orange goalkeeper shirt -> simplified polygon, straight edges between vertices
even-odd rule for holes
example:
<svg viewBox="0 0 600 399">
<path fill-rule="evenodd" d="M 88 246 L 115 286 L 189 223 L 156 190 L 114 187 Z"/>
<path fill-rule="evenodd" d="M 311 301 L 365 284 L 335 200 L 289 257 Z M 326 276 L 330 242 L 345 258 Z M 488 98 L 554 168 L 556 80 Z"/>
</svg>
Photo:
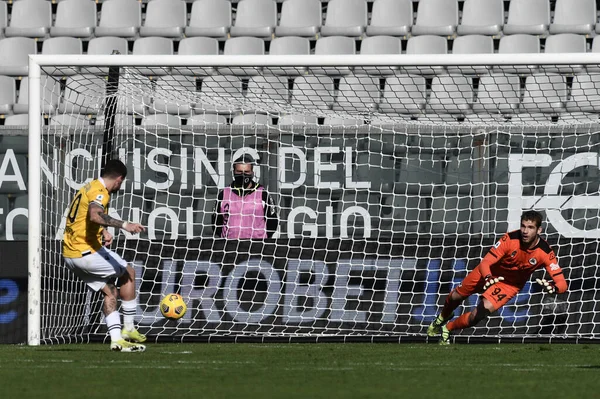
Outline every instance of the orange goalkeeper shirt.
<svg viewBox="0 0 600 399">
<path fill-rule="evenodd" d="M 521 233 L 519 229 L 505 234 L 489 251 L 482 260 L 479 265 L 480 271 L 482 276 L 491 275 L 505 277 L 503 282 L 522 288 L 533 272 L 538 269 L 544 267 L 551 277 L 555 284 L 558 294 L 567 291 L 567 284 L 554 252 L 546 241 L 539 236 L 539 241 L 533 248 L 525 249 L 521 246 Z"/>
</svg>

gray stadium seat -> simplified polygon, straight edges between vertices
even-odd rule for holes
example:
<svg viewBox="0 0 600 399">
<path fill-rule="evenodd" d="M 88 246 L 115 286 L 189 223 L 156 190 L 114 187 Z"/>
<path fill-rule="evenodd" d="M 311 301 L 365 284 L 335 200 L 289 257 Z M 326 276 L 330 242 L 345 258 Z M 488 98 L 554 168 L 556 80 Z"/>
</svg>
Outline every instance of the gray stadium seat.
<svg viewBox="0 0 600 399">
<path fill-rule="evenodd" d="M 145 76 L 134 75 L 127 79 L 120 79 L 118 91 L 118 97 L 117 112 L 129 114 L 141 115 L 145 115 L 149 104 L 150 104 L 153 92 L 152 83 L 149 78 Z"/>
<path fill-rule="evenodd" d="M 285 37 L 279 37 L 272 40 L 270 44 L 269 55 L 310 55 L 310 43 L 308 38 L 293 36 L 287 36 Z M 276 74 L 291 75 L 289 76 L 298 75 L 304 75 L 309 68 L 300 66 L 298 67 L 287 67 L 269 68 L 269 72 Z"/>
<path fill-rule="evenodd" d="M 100 112 L 104 105 L 104 98 L 106 90 L 106 80 L 102 77 L 94 75 L 75 75 L 68 78 L 66 82 L 64 96 L 63 100 L 59 106 L 59 112 L 66 113 L 92 114 L 96 114 Z"/>
<path fill-rule="evenodd" d="M 325 117 L 323 122 L 324 126 L 328 126 L 337 127 L 341 126 L 346 127 L 357 127 L 366 124 L 364 119 L 358 119 L 350 117 L 338 116 L 332 115 Z"/>
<path fill-rule="evenodd" d="M 72 37 L 55 37 L 44 40 L 41 53 L 44 55 L 78 55 L 83 54 L 83 45 L 81 39 Z M 79 73 L 79 67 L 45 67 L 43 72 L 53 75 L 60 75 L 67 76 L 74 75 Z"/>
<path fill-rule="evenodd" d="M 181 0 L 151 0 L 148 3 L 145 15 L 145 20 L 139 32 L 142 37 L 159 36 L 173 38 L 178 38 L 182 36 L 187 22 L 187 18 L 186 3 Z"/>
<path fill-rule="evenodd" d="M 459 20 L 458 0 L 420 0 L 418 9 L 416 22 L 412 29 L 412 35 L 439 35 L 450 36 L 455 33 Z"/>
<path fill-rule="evenodd" d="M 499 74 L 481 75 L 478 90 L 478 95 L 476 101 L 473 105 L 473 110 L 478 113 L 513 113 L 517 111 L 519 107 L 520 97 L 520 79 L 517 75 Z"/>
<path fill-rule="evenodd" d="M 107 0 L 102 3 L 99 23 L 95 31 L 95 36 L 99 37 L 104 36 L 115 36 L 132 38 L 136 36 L 142 23 L 141 3 L 136 0 Z"/>
<path fill-rule="evenodd" d="M 14 37 L 18 36 L 22 37 L 41 38 L 45 37 L 49 32 L 52 22 L 51 2 L 44 0 L 20 0 L 15 2 L 12 7 L 10 22 L 9 26 L 5 30 L 5 37 Z"/>
<path fill-rule="evenodd" d="M 121 113 L 116 113 L 114 120 L 115 126 L 117 126 L 121 129 L 128 129 L 134 127 L 135 123 L 133 115 L 129 115 Z M 97 115 L 94 126 L 97 127 L 103 127 L 105 124 L 105 115 Z"/>
<path fill-rule="evenodd" d="M 569 33 L 573 33 L 589 35 L 594 31 L 594 26 L 596 22 L 597 9 L 595 0 L 557 0 L 555 5 L 553 21 L 549 29 L 551 34 Z"/>
<path fill-rule="evenodd" d="M 342 76 L 339 85 L 338 93 L 332 109 L 348 112 L 371 112 L 375 110 L 379 102 L 379 79 L 376 77 L 365 75 Z"/>
<path fill-rule="evenodd" d="M 0 2 L 0 37 L 3 37 L 5 29 L 8 25 L 8 18 L 7 3 L 3 1 L 4 2 Z"/>
<path fill-rule="evenodd" d="M 585 36 L 571 33 L 565 33 L 563 34 L 551 35 L 546 38 L 544 53 L 587 53 L 587 45 Z M 552 72 L 573 74 L 582 72 L 585 66 L 581 65 L 578 65 L 571 64 L 567 65 L 545 66 L 541 68 L 546 72 Z"/>
<path fill-rule="evenodd" d="M 14 78 L 6 76 L 0 76 L 0 114 L 8 114 L 12 112 L 13 107 L 16 102 L 16 84 Z"/>
<path fill-rule="evenodd" d="M 181 122 L 181 118 L 175 115 L 167 114 L 151 114 L 142 118 L 141 126 L 148 128 L 160 129 L 171 128 L 180 128 L 182 123 Z"/>
<path fill-rule="evenodd" d="M 219 43 L 217 39 L 210 37 L 186 37 L 179 42 L 178 55 L 219 55 Z M 179 68 L 172 72 L 182 73 L 182 75 L 201 76 L 209 75 L 215 72 L 215 68 L 211 67 L 188 67 L 184 69 Z"/>
<path fill-rule="evenodd" d="M 567 98 L 567 86 L 565 77 L 557 74 L 534 74 L 526 78 L 525 89 L 522 104 L 523 109 L 533 112 L 546 113 L 558 113 L 563 112 Z"/>
<path fill-rule="evenodd" d="M 127 39 L 120 37 L 105 36 L 107 37 L 97 37 L 92 39 L 88 42 L 87 55 L 111 55 L 115 50 L 119 52 L 119 54 L 126 55 L 128 54 L 128 44 Z M 109 67 L 86 67 L 84 72 L 94 74 L 108 74 Z"/>
<path fill-rule="evenodd" d="M 186 126 L 196 126 L 203 127 L 221 125 L 227 125 L 227 118 L 223 115 L 207 113 L 202 114 L 195 114 L 188 118 L 187 121 Z"/>
<path fill-rule="evenodd" d="M 270 37 L 273 33 L 277 24 L 277 6 L 274 0 L 243 0 L 238 3 L 235 22 L 230 31 L 231 37 L 240 36 Z"/>
<path fill-rule="evenodd" d="M 4 75 L 19 76 L 28 75 L 28 70 L 29 54 L 37 54 L 37 48 L 35 40 L 33 39 L 22 37 L 15 37 L 13 38 L 7 38 L 0 40 L 0 74 Z"/>
<path fill-rule="evenodd" d="M 499 44 L 498 53 L 503 54 L 526 53 L 540 53 L 540 42 L 539 37 L 526 34 L 514 34 L 516 35 L 504 36 L 500 39 Z M 501 70 L 506 73 L 530 74 L 537 72 L 537 66 L 526 66 L 495 66 L 494 69 Z"/>
<path fill-rule="evenodd" d="M 284 106 L 288 104 L 288 77 L 260 75 L 262 76 L 254 76 L 250 78 L 247 88 L 246 101 L 251 103 L 260 104 L 262 111 L 266 112 L 268 108 Z"/>
<path fill-rule="evenodd" d="M 96 27 L 97 20 L 96 7 L 96 3 L 91 0 L 65 0 L 58 3 L 54 26 L 50 30 L 50 36 L 67 36 L 85 38 L 92 36 Z"/>
<path fill-rule="evenodd" d="M 596 73 L 594 74 L 583 74 L 575 75 L 573 78 L 571 93 L 566 105 L 567 112 L 600 112 L 600 74 Z"/>
<path fill-rule="evenodd" d="M 57 110 L 61 96 L 61 91 L 59 78 L 54 78 L 45 76 L 41 76 L 40 83 L 43 101 L 42 102 L 42 112 L 51 114 Z M 14 106 L 13 111 L 16 113 L 21 113 L 25 114 L 28 113 L 29 105 L 28 78 L 24 77 L 21 82 L 17 102 Z"/>
<path fill-rule="evenodd" d="M 413 4 L 412 0 L 375 0 L 373 4 L 370 23 L 366 29 L 367 36 L 387 35 L 392 36 L 407 36 L 410 32 L 413 25 Z"/>
<path fill-rule="evenodd" d="M 186 37 L 202 36 L 209 37 L 218 37 L 216 38 L 226 37 L 232 25 L 232 11 L 231 2 L 226 0 L 198 0 L 193 3 L 189 25 L 185 29 L 185 33 Z"/>
<path fill-rule="evenodd" d="M 5 117 L 5 121 L 4 126 L 27 126 L 29 123 L 28 118 L 28 114 L 17 114 L 15 115 L 9 115 Z"/>
<path fill-rule="evenodd" d="M 315 46 L 315 55 L 335 55 L 356 54 L 356 44 L 354 39 L 346 36 L 331 36 L 327 37 L 322 37 L 317 40 Z M 311 67 L 310 72 L 316 75 L 322 74 L 335 75 L 344 75 L 350 73 L 350 67 Z"/>
<path fill-rule="evenodd" d="M 233 125 L 257 125 L 272 126 L 272 117 L 264 114 L 245 113 L 243 114 L 239 114 L 234 116 L 231 123 Z"/>
<path fill-rule="evenodd" d="M 173 40 L 165 37 L 143 37 L 135 40 L 132 55 L 173 55 L 174 52 L 173 47 Z M 145 75 L 165 75 L 169 73 L 169 68 L 139 68 L 138 72 Z"/>
<path fill-rule="evenodd" d="M 228 39 L 225 43 L 223 55 L 265 55 L 265 42 L 263 39 L 256 37 L 236 37 Z M 261 68 L 259 67 L 219 67 L 219 73 L 227 75 L 259 75 Z"/>
<path fill-rule="evenodd" d="M 153 112 L 161 113 L 165 113 L 183 116 L 190 115 L 192 107 L 197 101 L 198 94 L 196 80 L 194 77 L 181 75 L 168 75 L 159 77 L 156 81 L 155 92 L 152 109 Z"/>
<path fill-rule="evenodd" d="M 368 20 L 367 4 L 366 0 L 331 0 L 327 5 L 327 12 L 325 22 L 321 29 L 321 36 L 346 36 L 359 37 L 365 32 Z"/>
<path fill-rule="evenodd" d="M 592 42 L 592 46 L 591 51 L 593 53 L 600 53 L 600 35 L 596 35 L 598 36 L 595 36 Z M 590 64 L 586 65 L 586 68 L 588 72 L 600 72 L 600 64 Z"/>
<path fill-rule="evenodd" d="M 440 75 L 433 78 L 431 86 L 431 95 L 426 107 L 427 111 L 433 111 L 438 113 L 455 114 L 464 114 L 469 113 L 474 99 L 472 87 L 470 80 L 466 77 L 461 75 Z"/>
<path fill-rule="evenodd" d="M 373 36 L 365 38 L 361 41 L 361 47 L 360 54 L 371 55 L 378 55 L 387 54 L 398 55 L 402 53 L 402 46 L 401 39 L 397 37 L 387 36 Z M 394 74 L 399 68 L 392 66 L 390 67 L 355 67 L 354 72 L 356 74 L 361 74 L 365 73 L 377 75 L 385 75 Z"/>
<path fill-rule="evenodd" d="M 417 114 L 422 112 L 425 106 L 426 96 L 426 81 L 424 77 L 412 75 L 398 75 L 398 76 L 387 78 L 385 83 L 385 87 L 383 93 L 383 97 L 379 106 L 379 112 L 390 114 L 402 113 Z"/>
<path fill-rule="evenodd" d="M 294 126 L 303 126 L 318 125 L 318 117 L 314 115 L 298 114 L 285 114 L 279 118 L 278 125 L 281 126 L 285 126 L 289 125 Z"/>
<path fill-rule="evenodd" d="M 333 96 L 334 90 L 334 83 L 332 78 L 325 76 L 312 75 L 310 76 L 301 76 L 294 79 L 291 102 L 292 106 L 298 106 L 303 109 L 317 109 L 328 110 L 332 105 L 334 100 Z"/>
<path fill-rule="evenodd" d="M 525 34 L 542 35 L 547 34 L 550 23 L 550 0 L 511 0 L 508 12 L 508 18 L 503 30 L 504 34 L 508 35 L 517 34 Z"/>
<path fill-rule="evenodd" d="M 452 51 L 453 54 L 490 54 L 494 53 L 494 45 L 492 37 L 481 35 L 468 35 L 464 36 L 460 36 L 454 39 Z M 484 74 L 488 73 L 492 66 L 452 67 L 450 66 L 447 68 L 449 73 L 478 74 Z"/>
<path fill-rule="evenodd" d="M 440 36 L 428 35 L 410 37 L 407 42 L 406 55 L 433 54 L 448 54 L 448 42 L 446 38 Z M 403 67 L 401 68 L 404 73 L 411 74 L 418 74 L 429 75 L 439 73 L 444 73 L 445 69 L 443 66 L 431 66 L 429 67 Z"/>
<path fill-rule="evenodd" d="M 322 24 L 322 11 L 321 2 L 317 0 L 287 0 L 282 5 L 280 21 L 279 26 L 276 27 L 275 32 L 276 36 L 290 36 L 313 37 L 318 34 Z"/>
<path fill-rule="evenodd" d="M 202 81 L 200 100 L 195 107 L 196 113 L 199 109 L 202 112 L 209 111 L 214 112 L 231 113 L 240 108 L 243 99 L 242 92 L 242 82 L 239 77 L 226 75 L 216 75 L 214 76 L 205 77 Z"/>
<path fill-rule="evenodd" d="M 50 117 L 49 126 L 60 127 L 62 126 L 67 127 L 72 127 L 78 129 L 80 129 L 80 133 L 85 133 L 87 128 L 90 126 L 90 121 L 88 117 L 83 115 L 58 114 L 60 115 L 53 115 Z"/>
<path fill-rule="evenodd" d="M 458 35 L 486 35 L 495 36 L 501 34 L 504 24 L 504 5 L 502 0 L 465 0 L 463 8 L 461 24 L 457 28 Z"/>
</svg>

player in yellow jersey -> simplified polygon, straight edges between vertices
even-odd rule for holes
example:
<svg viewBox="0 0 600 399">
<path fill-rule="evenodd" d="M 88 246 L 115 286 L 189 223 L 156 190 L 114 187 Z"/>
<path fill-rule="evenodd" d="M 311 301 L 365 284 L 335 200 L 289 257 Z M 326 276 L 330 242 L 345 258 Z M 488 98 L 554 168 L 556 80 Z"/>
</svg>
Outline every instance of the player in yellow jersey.
<svg viewBox="0 0 600 399">
<path fill-rule="evenodd" d="M 135 329 L 134 320 L 137 304 L 135 288 L 135 272 L 132 266 L 107 247 L 114 239 L 105 227 L 114 227 L 136 234 L 146 229 L 140 224 L 118 220 L 108 215 L 108 206 L 111 194 L 118 191 L 127 174 L 127 166 L 118 160 L 109 160 L 102 171 L 101 177 L 86 184 L 77 192 L 69 207 L 63 241 L 63 255 L 66 266 L 87 284 L 89 288 L 95 291 L 101 291 L 104 295 L 103 311 L 111 340 L 111 350 L 127 352 L 142 352 L 146 347 L 140 343 L 146 341 L 146 337 Z M 117 305 L 117 297 L 120 297 L 124 318 L 124 327 L 121 331 L 121 320 Z M 120 290 L 115 287 L 115 279 L 118 279 Z"/>
</svg>

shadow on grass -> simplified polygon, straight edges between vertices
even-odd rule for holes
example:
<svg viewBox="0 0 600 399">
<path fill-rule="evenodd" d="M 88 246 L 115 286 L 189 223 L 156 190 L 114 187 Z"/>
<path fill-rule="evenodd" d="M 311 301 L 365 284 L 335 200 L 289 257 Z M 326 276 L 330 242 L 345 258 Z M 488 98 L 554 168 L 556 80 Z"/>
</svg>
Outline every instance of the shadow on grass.
<svg viewBox="0 0 600 399">
<path fill-rule="evenodd" d="M 577 368 L 586 369 L 600 369 L 600 365 L 584 365 L 580 366 L 577 366 Z"/>
</svg>

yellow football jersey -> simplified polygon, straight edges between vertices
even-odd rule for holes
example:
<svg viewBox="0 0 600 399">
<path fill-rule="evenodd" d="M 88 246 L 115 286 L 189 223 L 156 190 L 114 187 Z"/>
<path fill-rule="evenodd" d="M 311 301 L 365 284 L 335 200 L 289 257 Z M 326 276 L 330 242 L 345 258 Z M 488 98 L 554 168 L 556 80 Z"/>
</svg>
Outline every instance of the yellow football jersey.
<svg viewBox="0 0 600 399">
<path fill-rule="evenodd" d="M 82 252 L 90 251 L 94 252 L 102 247 L 102 242 L 101 233 L 103 226 L 88 220 L 88 210 L 90 203 L 94 203 L 102 207 L 107 214 L 110 195 L 107 189 L 100 180 L 94 180 L 85 185 L 78 191 L 70 205 L 66 220 L 66 225 L 63 240 L 63 256 L 70 258 L 78 258 L 82 256 Z"/>
</svg>

